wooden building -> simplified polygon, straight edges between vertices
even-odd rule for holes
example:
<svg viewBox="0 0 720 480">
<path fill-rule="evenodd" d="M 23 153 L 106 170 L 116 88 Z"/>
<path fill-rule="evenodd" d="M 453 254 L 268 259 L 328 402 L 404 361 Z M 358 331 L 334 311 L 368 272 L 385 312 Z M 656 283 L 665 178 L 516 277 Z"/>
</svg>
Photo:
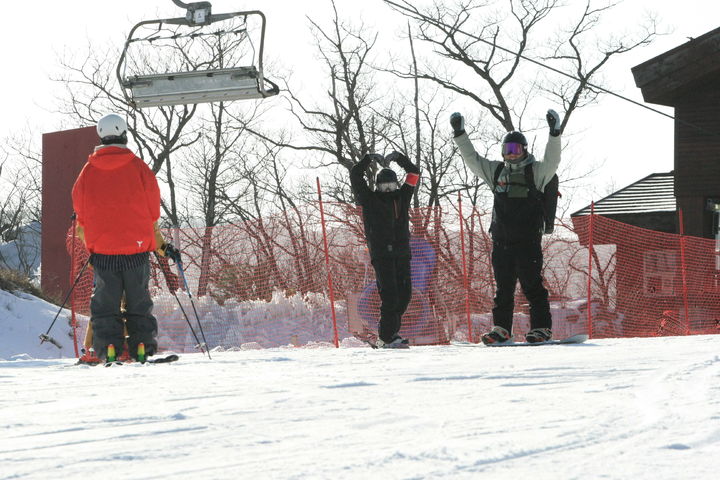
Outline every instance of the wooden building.
<svg viewBox="0 0 720 480">
<path fill-rule="evenodd" d="M 718 232 L 720 213 L 720 27 L 632 68 L 636 84 L 641 89 L 645 102 L 674 107 L 675 111 L 674 140 L 674 170 L 668 174 L 653 174 L 597 202 L 596 213 L 609 216 L 625 223 L 668 233 L 679 233 L 679 228 L 670 228 L 669 212 L 658 213 L 657 196 L 667 197 L 667 189 L 672 188 L 677 209 L 682 209 L 684 220 L 684 234 L 698 237 L 715 238 Z M 571 217 L 589 215 L 589 206 L 572 214 Z M 652 132 L 645 132 L 643 141 L 652 141 Z M 673 177 L 672 187 L 667 182 L 669 174 Z M 624 202 L 625 210 L 615 208 Z M 653 195 L 645 195 L 650 191 L 654 191 Z"/>
<path fill-rule="evenodd" d="M 595 214 L 602 215 L 617 221 L 652 230 L 668 233 L 677 233 L 678 229 L 677 218 L 676 200 L 673 192 L 674 176 L 673 172 L 652 174 L 617 191 L 572 214 L 573 218 L 589 215 L 593 207 Z"/>
<path fill-rule="evenodd" d="M 604 222 L 605 227 L 589 229 L 590 205 L 571 214 L 580 242 L 587 245 L 592 234 L 592 243 L 614 252 L 616 292 L 612 308 L 623 317 L 622 328 L 628 329 L 634 324 L 636 334 L 653 334 L 654 325 L 669 312 L 670 317 L 682 320 L 682 327 L 675 330 L 674 334 L 685 333 L 687 320 L 690 331 L 705 332 L 720 324 L 720 259 L 710 239 L 720 241 L 720 27 L 632 68 L 632 72 L 646 102 L 673 107 L 675 111 L 674 138 L 674 169 L 667 173 L 654 173 L 595 202 L 593 212 L 620 223 Z M 685 233 L 685 251 L 681 252 L 677 236 L 664 236 L 663 233 L 676 234 Z M 643 131 L 642 142 L 653 142 L 653 131 Z M 640 231 L 623 228 L 624 224 L 655 231 L 644 234 Z M 683 229 L 678 223 L 682 209 Z M 681 258 L 686 265 L 684 269 L 679 268 Z"/>
<path fill-rule="evenodd" d="M 720 208 L 720 27 L 632 68 L 636 84 L 641 89 L 645 102 L 675 107 L 674 190 L 678 208 L 683 210 L 685 234 L 705 238 L 714 238 L 717 233 L 717 212 Z"/>
</svg>

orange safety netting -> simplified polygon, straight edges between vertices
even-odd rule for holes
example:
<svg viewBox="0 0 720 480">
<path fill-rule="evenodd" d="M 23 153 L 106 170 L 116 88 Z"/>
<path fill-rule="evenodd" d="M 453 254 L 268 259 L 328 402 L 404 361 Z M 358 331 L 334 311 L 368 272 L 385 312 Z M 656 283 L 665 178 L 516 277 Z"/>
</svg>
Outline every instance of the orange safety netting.
<svg viewBox="0 0 720 480">
<path fill-rule="evenodd" d="M 715 240 L 659 232 L 638 228 L 597 215 L 575 219 L 575 232 L 583 243 L 592 245 L 589 266 L 583 271 L 591 271 L 591 289 L 594 306 L 589 323 L 591 337 L 625 337 L 720 333 L 720 275 Z"/>
<path fill-rule="evenodd" d="M 160 349 L 182 352 L 196 351 L 195 346 L 204 336 L 210 348 L 262 348 L 286 345 L 359 344 L 355 338 L 377 330 L 379 298 L 364 238 L 359 208 L 344 204 L 324 205 L 324 231 L 318 203 L 249 222 L 211 228 L 183 228 L 164 232 L 166 238 L 182 251 L 184 272 L 192 296 L 187 292 L 177 266 L 151 255 L 151 286 L 159 328 Z M 559 338 L 583 332 L 596 337 L 675 335 L 693 333 L 720 333 L 720 287 L 714 241 L 645 230 L 595 215 L 573 219 L 573 224 L 560 224 L 553 235 L 544 236 L 545 283 L 550 293 L 554 337 Z M 494 282 L 490 260 L 492 244 L 487 230 L 490 214 L 476 210 L 462 213 L 459 207 L 417 209 L 412 211 L 412 300 L 404 317 L 401 335 L 420 345 L 443 344 L 453 340 L 478 339 L 492 324 Z M 72 295 L 72 306 L 78 317 L 80 343 L 87 319 L 92 283 L 92 268 L 87 269 Z M 517 288 L 514 333 L 519 338 L 530 328 L 526 299 Z M 69 250 L 74 256 L 73 279 L 89 255 L 70 230 L 67 241 Z M 327 251 L 322 237 L 327 235 Z"/>
</svg>

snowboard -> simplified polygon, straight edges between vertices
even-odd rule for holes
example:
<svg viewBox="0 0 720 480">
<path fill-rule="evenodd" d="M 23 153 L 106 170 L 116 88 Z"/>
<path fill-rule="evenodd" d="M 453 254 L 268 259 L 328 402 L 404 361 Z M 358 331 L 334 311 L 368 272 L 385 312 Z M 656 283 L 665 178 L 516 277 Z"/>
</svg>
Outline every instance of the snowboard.
<svg viewBox="0 0 720 480">
<path fill-rule="evenodd" d="M 365 342 L 373 349 L 378 350 L 407 350 L 411 347 L 407 344 L 402 344 L 398 346 L 390 347 L 385 347 L 381 348 L 376 345 L 375 343 L 368 341 Z"/>
<path fill-rule="evenodd" d="M 544 342 L 534 343 L 509 341 L 501 343 L 491 344 L 486 345 L 482 343 L 462 342 L 452 342 L 452 345 L 458 346 L 481 347 L 518 347 L 552 345 L 577 344 L 583 343 L 589 339 L 588 334 L 578 334 L 562 339 L 555 339 Z"/>
</svg>

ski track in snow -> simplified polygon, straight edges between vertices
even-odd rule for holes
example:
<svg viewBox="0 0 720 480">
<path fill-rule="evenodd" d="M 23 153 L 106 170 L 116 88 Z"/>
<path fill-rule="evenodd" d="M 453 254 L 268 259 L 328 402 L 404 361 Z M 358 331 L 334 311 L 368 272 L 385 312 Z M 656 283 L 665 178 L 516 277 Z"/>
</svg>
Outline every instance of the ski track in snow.
<svg viewBox="0 0 720 480">
<path fill-rule="evenodd" d="M 73 359 L 0 361 L 0 479 L 88 478 L 97 476 L 142 479 L 250 478 L 311 479 L 421 479 L 430 478 L 639 479 L 715 478 L 715 457 L 720 445 L 720 360 L 717 336 L 590 340 L 587 344 L 527 349 L 458 348 L 453 346 L 415 347 L 407 351 L 376 351 L 368 348 L 284 349 L 214 352 L 212 361 L 199 354 L 185 354 L 176 364 L 103 367 L 71 366 Z"/>
</svg>

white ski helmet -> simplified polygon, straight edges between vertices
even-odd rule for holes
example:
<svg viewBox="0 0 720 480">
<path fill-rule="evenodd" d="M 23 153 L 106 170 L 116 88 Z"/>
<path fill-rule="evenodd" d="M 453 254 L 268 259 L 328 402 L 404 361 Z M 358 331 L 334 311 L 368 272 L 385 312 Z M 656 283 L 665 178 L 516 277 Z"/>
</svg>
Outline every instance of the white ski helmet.
<svg viewBox="0 0 720 480">
<path fill-rule="evenodd" d="M 97 124 L 97 132 L 102 141 L 106 139 L 110 140 L 121 139 L 122 137 L 126 137 L 127 127 L 126 121 L 120 116 L 116 114 L 108 114 L 100 119 Z"/>
</svg>

